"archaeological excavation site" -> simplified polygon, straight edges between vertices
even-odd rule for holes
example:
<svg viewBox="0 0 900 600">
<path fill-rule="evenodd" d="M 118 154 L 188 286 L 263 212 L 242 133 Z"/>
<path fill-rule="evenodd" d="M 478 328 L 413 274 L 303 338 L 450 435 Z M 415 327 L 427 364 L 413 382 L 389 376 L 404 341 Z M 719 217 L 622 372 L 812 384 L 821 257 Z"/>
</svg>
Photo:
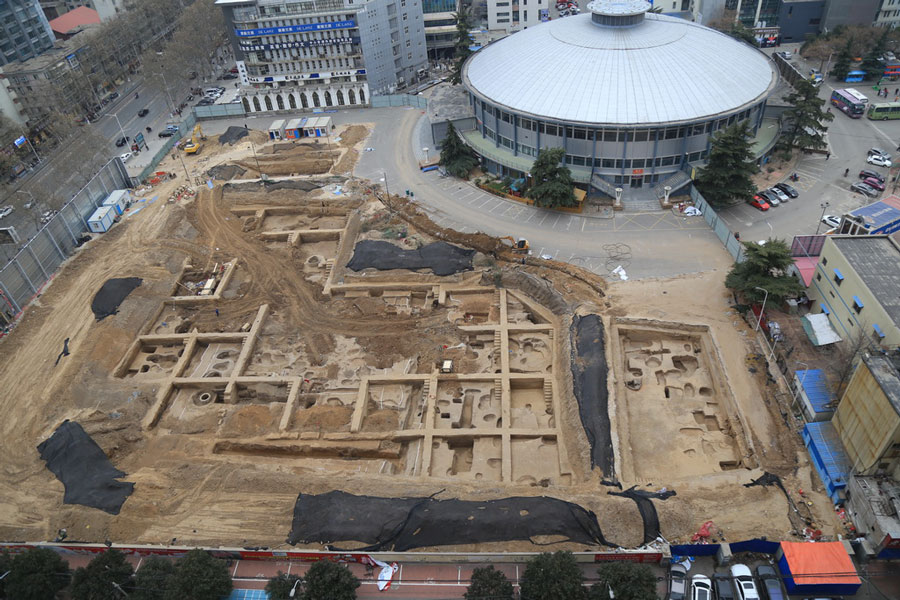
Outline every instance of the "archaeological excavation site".
<svg viewBox="0 0 900 600">
<path fill-rule="evenodd" d="M 353 125 L 329 148 L 279 148 L 258 139 L 267 172 L 279 175 L 260 182 L 245 149 L 211 143 L 194 165 L 215 183 L 168 203 L 165 187 L 134 193 L 159 196 L 72 256 L 4 340 L 2 445 L 6 459 L 0 475 L 0 537 L 6 540 L 51 540 L 64 528 L 71 541 L 421 551 L 523 551 L 634 548 L 659 541 L 689 543 L 706 521 L 715 522 L 713 537 L 789 539 L 810 523 L 827 532 L 833 513 L 787 427 L 764 372 L 747 366 L 758 350 L 721 284 L 724 273 L 613 283 L 573 265 L 513 253 L 508 244 L 483 234 L 463 234 L 436 226 L 409 198 L 387 195 L 382 185 L 349 176 L 369 131 Z M 807 489 L 811 504 L 799 521 L 789 491 Z M 752 485 L 767 473 L 782 485 Z"/>
</svg>

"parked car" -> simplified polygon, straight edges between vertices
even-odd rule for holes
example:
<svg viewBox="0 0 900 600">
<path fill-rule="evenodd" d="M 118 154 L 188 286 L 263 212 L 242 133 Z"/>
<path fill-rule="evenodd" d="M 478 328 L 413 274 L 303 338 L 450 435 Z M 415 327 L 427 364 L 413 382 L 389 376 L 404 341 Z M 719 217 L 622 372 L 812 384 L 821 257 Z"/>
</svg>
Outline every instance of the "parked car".
<svg viewBox="0 0 900 600">
<path fill-rule="evenodd" d="M 773 187 L 777 188 L 786 194 L 791 198 L 796 198 L 799 196 L 799 192 L 792 186 L 785 182 L 780 182 L 782 183 L 778 183 Z"/>
<path fill-rule="evenodd" d="M 861 182 L 857 182 L 850 186 L 850 190 L 856 193 L 859 193 L 871 198 L 877 196 L 879 192 L 865 183 Z"/>
<path fill-rule="evenodd" d="M 746 565 L 740 564 L 735 564 L 731 566 L 730 570 L 736 594 L 736 600 L 761 600 L 750 570 Z"/>
<path fill-rule="evenodd" d="M 735 600 L 734 588 L 732 580 L 730 576 L 727 572 L 718 572 L 714 574 L 713 580 L 716 596 L 718 600 Z"/>
<path fill-rule="evenodd" d="M 779 200 L 783 203 L 788 202 L 790 198 L 788 194 L 787 194 L 777 186 L 774 186 L 768 190 L 771 193 L 776 195 Z"/>
<path fill-rule="evenodd" d="M 878 155 L 883 157 L 887 160 L 891 160 L 891 155 L 887 152 L 877 147 L 873 147 L 868 150 L 868 156 Z"/>
<path fill-rule="evenodd" d="M 685 567 L 679 563 L 671 563 L 669 571 L 669 592 L 667 600 L 685 600 L 687 589 L 687 576 Z"/>
<path fill-rule="evenodd" d="M 881 155 L 869 155 L 866 161 L 867 163 L 872 165 L 890 168 L 892 164 L 891 160 L 886 158 Z"/>
<path fill-rule="evenodd" d="M 230 73 L 237 74 L 238 72 L 238 68 L 235 66 L 229 70 Z"/>
<path fill-rule="evenodd" d="M 231 73 L 227 73 L 222 76 L 223 81 L 224 80 L 231 80 L 236 79 L 239 77 L 235 74 Z"/>
<path fill-rule="evenodd" d="M 840 226 L 841 219 L 837 216 L 833 215 L 824 215 L 821 222 L 832 228 L 836 228 Z"/>
<path fill-rule="evenodd" d="M 166 138 L 174 136 L 176 132 L 172 130 L 166 130 L 159 132 L 158 137 L 161 138 Z"/>
<path fill-rule="evenodd" d="M 50 221 L 56 215 L 58 211 L 54 210 L 49 210 L 42 213 L 40 221 L 41 225 L 44 225 Z"/>
<path fill-rule="evenodd" d="M 110 100 L 114 100 L 118 98 L 119 97 L 119 93 L 117 92 L 113 92 L 113 93 L 109 95 L 107 99 Z"/>
<path fill-rule="evenodd" d="M 862 182 L 879 191 L 884 191 L 885 187 L 884 183 L 875 178 L 866 178 Z"/>
<path fill-rule="evenodd" d="M 749 202 L 750 205 L 762 211 L 769 211 L 770 206 L 766 199 L 756 194 Z"/>
<path fill-rule="evenodd" d="M 123 163 L 127 163 L 133 156 L 133 153 L 129 152 L 127 152 L 122 154 L 118 157 L 122 160 Z"/>
<path fill-rule="evenodd" d="M 169 131 L 177 132 L 179 129 L 179 125 L 170 124 L 166 126 L 166 130 Z"/>
<path fill-rule="evenodd" d="M 215 99 L 206 97 L 200 100 L 197 104 L 197 106 L 206 106 L 211 105 L 215 103 Z"/>
<path fill-rule="evenodd" d="M 761 583 L 761 588 L 765 595 L 767 600 L 787 600 L 781 585 L 779 576 L 773 567 L 766 565 L 761 565 L 756 568 L 757 577 Z"/>
<path fill-rule="evenodd" d="M 712 588 L 710 578 L 701 574 L 696 574 L 692 577 L 691 588 L 691 600 L 712 600 Z"/>
<path fill-rule="evenodd" d="M 769 203 L 771 207 L 775 207 L 780 205 L 780 201 L 779 197 L 775 194 L 768 190 L 763 190 L 758 192 L 756 194 L 766 199 L 765 200 Z"/>
<path fill-rule="evenodd" d="M 792 53 L 788 51 L 782 51 L 776 54 L 779 54 L 784 60 L 788 61 L 792 60 Z"/>
<path fill-rule="evenodd" d="M 128 141 L 128 137 L 121 137 L 117 139 L 115 143 L 116 147 L 121 147 L 125 145 Z"/>
<path fill-rule="evenodd" d="M 137 114 L 138 114 L 138 117 L 143 117 L 149 114 L 149 110 L 146 108 L 142 108 L 144 109 L 139 110 Z"/>
<path fill-rule="evenodd" d="M 864 170 L 860 170 L 858 177 L 861 179 L 874 178 L 884 184 L 886 178 L 879 173 L 871 170 L 862 169 Z"/>
<path fill-rule="evenodd" d="M 12 205 L 8 205 L 1 208 L 0 209 L 0 219 L 4 218 L 8 216 L 14 211 L 14 207 Z"/>
</svg>

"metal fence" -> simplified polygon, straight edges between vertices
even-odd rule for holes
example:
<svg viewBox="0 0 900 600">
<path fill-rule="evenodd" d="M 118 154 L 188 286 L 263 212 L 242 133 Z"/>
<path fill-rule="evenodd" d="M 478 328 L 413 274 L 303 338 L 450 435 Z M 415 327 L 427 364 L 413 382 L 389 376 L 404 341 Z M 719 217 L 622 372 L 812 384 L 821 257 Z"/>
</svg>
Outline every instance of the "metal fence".
<svg viewBox="0 0 900 600">
<path fill-rule="evenodd" d="M 410 106 L 424 109 L 428 106 L 425 97 L 406 94 L 394 94 L 390 95 L 371 96 L 371 108 L 402 106 Z"/>
<path fill-rule="evenodd" d="M 131 187 L 131 180 L 121 160 L 115 157 L 109 162 L 68 202 L 60 209 L 58 214 L 37 232 L 0 271 L 0 290 L 2 309 L 11 321 L 40 290 L 81 242 L 82 234 L 88 230 L 87 220 L 113 190 Z"/>
<path fill-rule="evenodd" d="M 730 230 L 725 222 L 720 219 L 715 211 L 698 191 L 694 185 L 690 186 L 690 196 L 694 203 L 695 207 L 701 211 L 704 218 L 713 231 L 723 244 L 728 252 L 732 255 L 736 262 L 743 262 L 744 258 L 743 246 Z"/>
<path fill-rule="evenodd" d="M 155 153 L 150 162 L 141 172 L 137 178 L 140 183 L 152 174 L 156 170 L 157 166 L 165 157 L 170 150 L 184 137 L 190 134 L 197 120 L 192 112 L 179 124 L 179 129 L 172 137 L 168 138 L 162 147 Z"/>
<path fill-rule="evenodd" d="M 246 113 L 242 102 L 236 103 L 227 103 L 204 106 L 198 106 L 193 109 L 193 113 L 197 119 L 213 118 L 217 118 L 235 116 L 244 116 Z"/>
</svg>

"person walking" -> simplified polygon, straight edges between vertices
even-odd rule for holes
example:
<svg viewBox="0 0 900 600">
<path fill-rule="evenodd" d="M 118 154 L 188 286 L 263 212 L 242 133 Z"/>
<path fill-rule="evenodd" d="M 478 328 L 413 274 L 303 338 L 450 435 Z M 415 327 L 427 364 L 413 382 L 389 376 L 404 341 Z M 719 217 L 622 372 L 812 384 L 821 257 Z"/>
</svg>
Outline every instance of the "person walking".
<svg viewBox="0 0 900 600">
<path fill-rule="evenodd" d="M 847 177 L 849 173 L 850 169 L 848 168 L 846 168 L 844 173 L 844 177 Z"/>
</svg>

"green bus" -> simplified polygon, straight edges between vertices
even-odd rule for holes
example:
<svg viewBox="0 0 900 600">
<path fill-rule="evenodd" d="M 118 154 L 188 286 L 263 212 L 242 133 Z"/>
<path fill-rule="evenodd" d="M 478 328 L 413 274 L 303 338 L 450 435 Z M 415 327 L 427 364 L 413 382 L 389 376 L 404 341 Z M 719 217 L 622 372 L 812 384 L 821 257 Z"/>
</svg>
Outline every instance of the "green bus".
<svg viewBox="0 0 900 600">
<path fill-rule="evenodd" d="M 877 120 L 900 119 L 900 102 L 894 102 L 890 103 L 875 103 L 869 107 L 867 116 L 871 120 Z"/>
</svg>

